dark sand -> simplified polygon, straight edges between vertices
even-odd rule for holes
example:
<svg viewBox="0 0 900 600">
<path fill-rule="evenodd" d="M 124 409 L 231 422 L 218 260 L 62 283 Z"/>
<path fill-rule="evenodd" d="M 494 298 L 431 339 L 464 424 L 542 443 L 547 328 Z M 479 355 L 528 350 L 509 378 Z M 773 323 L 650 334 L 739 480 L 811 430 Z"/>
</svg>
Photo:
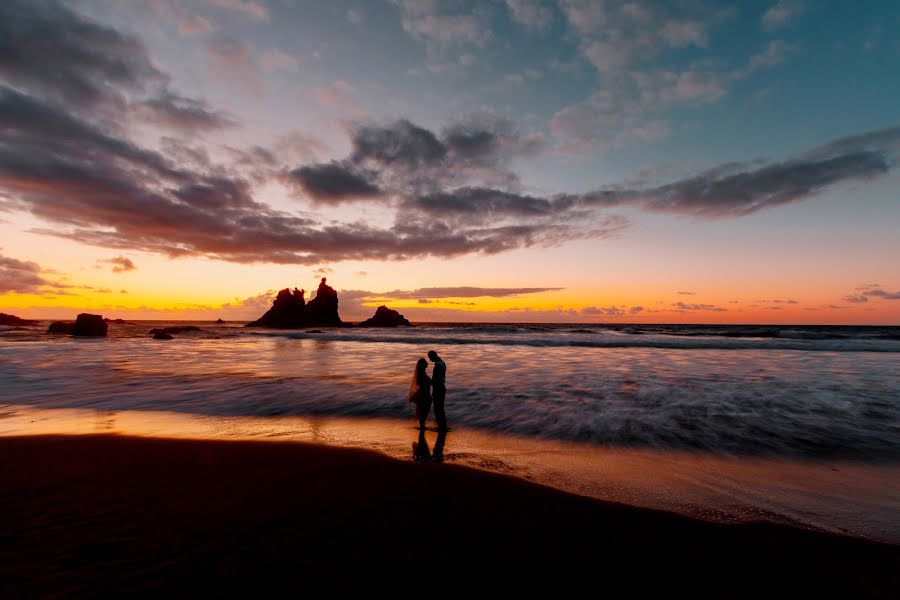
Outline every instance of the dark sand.
<svg viewBox="0 0 900 600">
<path fill-rule="evenodd" d="M 723 525 L 583 498 L 511 478 L 444 464 L 402 462 L 371 452 L 292 443 L 185 441 L 107 436 L 0 438 L 0 597 L 128 594 L 194 596 L 286 593 L 295 596 L 377 591 L 428 596 L 462 592 L 483 595 L 496 592 L 611 597 L 651 593 L 667 597 L 801 596 L 806 597 L 893 597 L 900 587 L 900 551 L 899 547 L 767 524 Z"/>
</svg>

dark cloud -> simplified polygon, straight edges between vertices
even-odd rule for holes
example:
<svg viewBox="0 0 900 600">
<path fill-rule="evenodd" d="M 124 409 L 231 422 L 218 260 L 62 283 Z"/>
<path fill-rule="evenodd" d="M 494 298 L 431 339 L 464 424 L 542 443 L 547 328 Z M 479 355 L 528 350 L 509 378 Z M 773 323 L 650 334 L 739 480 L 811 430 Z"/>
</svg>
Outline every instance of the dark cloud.
<svg viewBox="0 0 900 600">
<path fill-rule="evenodd" d="M 112 265 L 112 272 L 116 273 L 120 273 L 138 269 L 132 260 L 124 256 L 117 256 L 109 259 L 100 259 L 98 262 Z"/>
<path fill-rule="evenodd" d="M 519 178 L 507 168 L 513 158 L 535 156 L 546 148 L 547 144 L 541 134 L 521 132 L 511 120 L 488 114 L 477 114 L 449 124 L 438 134 L 405 120 L 400 120 L 384 124 L 363 124 L 352 127 L 350 131 L 352 150 L 346 161 L 375 170 L 385 185 L 394 191 L 415 193 L 432 192 L 442 187 L 476 181 L 486 185 L 515 185 Z"/>
<path fill-rule="evenodd" d="M 629 314 L 633 315 L 640 314 L 638 313 L 645 311 L 644 307 L 640 306 L 634 306 L 629 309 Z"/>
<path fill-rule="evenodd" d="M 624 205 L 635 205 L 647 210 L 706 218 L 719 218 L 743 216 L 770 207 L 805 200 L 831 187 L 845 182 L 869 179 L 884 174 L 896 166 L 900 139 L 900 126 L 836 140 L 783 162 L 760 165 L 756 162 L 724 164 L 694 176 L 656 187 L 645 189 L 616 188 L 596 190 L 568 200 L 590 206 L 610 207 Z"/>
<path fill-rule="evenodd" d="M 0 206 L 4 210 L 27 211 L 50 224 L 35 231 L 122 251 L 145 251 L 171 256 L 201 256 L 237 262 L 263 262 L 312 265 L 349 260 L 395 260 L 497 253 L 519 248 L 551 246 L 571 240 L 614 236 L 629 223 L 606 209 L 630 204 L 650 210 L 709 217 L 736 216 L 774 205 L 800 200 L 834 184 L 878 175 L 893 167 L 900 127 L 838 140 L 778 164 L 727 164 L 690 178 L 647 189 L 619 187 L 582 194 L 539 195 L 525 192 L 508 164 L 543 150 L 543 138 L 519 131 L 511 121 L 488 115 L 473 116 L 447 125 L 438 134 L 405 120 L 351 127 L 351 150 L 343 161 L 317 162 L 289 170 L 280 151 L 258 147 L 231 153 L 232 164 L 215 165 L 206 153 L 184 142 L 161 140 L 162 153 L 133 142 L 125 132 L 92 108 L 107 105 L 124 107 L 121 116 L 150 111 L 145 118 L 182 124 L 182 129 L 209 130 L 225 126 L 226 113 L 171 90 L 169 78 L 154 67 L 138 40 L 87 20 L 57 2 L 14 2 L 0 5 Z M 255 199 L 254 183 L 277 175 L 304 189 L 315 201 L 331 204 L 363 198 L 383 208 L 394 221 L 329 222 L 313 214 L 276 209 Z M 250 85 L 256 76 L 252 49 L 239 39 L 213 38 L 208 47 L 214 67 L 245 74 Z"/>
<path fill-rule="evenodd" d="M 727 311 L 727 309 L 713 305 L 700 303 L 692 303 L 690 304 L 682 302 L 678 302 L 671 305 L 680 311 L 713 311 L 722 312 Z"/>
<path fill-rule="evenodd" d="M 582 309 L 581 313 L 585 315 L 599 315 L 613 317 L 620 317 L 626 314 L 624 310 L 615 306 L 603 307 L 598 307 L 590 306 Z"/>
<path fill-rule="evenodd" d="M 11 293 L 41 293 L 41 288 L 50 284 L 41 275 L 42 268 L 36 263 L 17 259 L 0 255 L 0 294 Z"/>
<path fill-rule="evenodd" d="M 866 290 L 865 294 L 871 297 L 876 297 L 889 300 L 896 300 L 900 299 L 900 292 L 888 292 L 884 290 L 880 289 L 870 289 Z"/>
<path fill-rule="evenodd" d="M 406 120 L 399 120 L 387 126 L 366 125 L 356 128 L 352 136 L 353 150 L 351 161 L 358 163 L 374 163 L 385 166 L 398 165 L 410 168 L 437 163 L 447 155 L 447 148 L 431 131 L 417 126 Z"/>
<path fill-rule="evenodd" d="M 511 217 L 531 218 L 551 216 L 558 211 L 552 201 L 546 199 L 488 188 L 472 187 L 464 187 L 448 192 L 439 192 L 412 198 L 403 204 L 405 208 L 432 214 L 436 214 L 471 223 L 481 223 Z"/>
<path fill-rule="evenodd" d="M 135 106 L 136 115 L 144 121 L 153 124 L 171 128 L 175 130 L 196 133 L 206 131 L 218 130 L 238 126 L 235 117 L 214 108 L 204 101 L 179 95 L 169 90 L 165 89 L 157 95 L 140 103 Z"/>
<path fill-rule="evenodd" d="M 856 293 L 845 296 L 842 300 L 852 303 L 860 304 L 868 302 L 870 298 L 878 298 L 888 300 L 900 300 L 900 291 L 896 292 L 889 292 L 883 289 L 877 284 L 867 284 L 856 289 Z"/>
<path fill-rule="evenodd" d="M 153 65 L 141 44 L 134 38 L 84 18 L 60 3 L 50 0 L 6 0 L 0 4 L 0 76 L 14 85 L 43 94 L 48 99 L 80 107 L 111 101 L 124 102 L 122 90 L 142 90 L 149 82 L 163 82 L 168 78 Z"/>
<path fill-rule="evenodd" d="M 400 299 L 418 299 L 457 298 L 494 297 L 504 297 L 553 291 L 558 291 L 564 289 L 557 287 L 504 288 L 494 288 L 463 286 L 457 287 L 439 287 L 421 288 L 413 290 L 396 290 L 379 294 L 373 294 L 372 297 Z"/>
<path fill-rule="evenodd" d="M 290 172 L 287 176 L 288 181 L 298 186 L 308 194 L 315 201 L 334 204 L 349 199 L 363 199 L 381 196 L 381 190 L 367 178 L 366 174 L 352 164 L 345 162 L 333 161 L 329 163 L 316 164 L 300 167 Z"/>
</svg>

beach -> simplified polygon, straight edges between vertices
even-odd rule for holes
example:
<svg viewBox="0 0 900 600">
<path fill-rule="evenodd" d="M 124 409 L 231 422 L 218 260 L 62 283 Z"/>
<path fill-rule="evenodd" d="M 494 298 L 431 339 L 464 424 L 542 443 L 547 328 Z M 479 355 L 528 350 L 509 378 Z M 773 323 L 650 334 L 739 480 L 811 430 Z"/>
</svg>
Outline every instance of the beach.
<svg viewBox="0 0 900 600">
<path fill-rule="evenodd" d="M 448 464 L 401 461 L 370 451 L 300 443 L 155 439 L 107 435 L 27 436 L 0 438 L 0 530 L 0 575 L 4 597 L 126 595 L 231 595 L 277 593 L 312 595 L 388 592 L 409 594 L 492 593 L 570 593 L 619 596 L 643 593 L 712 597 L 749 597 L 789 593 L 811 597 L 885 597 L 900 584 L 900 551 L 896 546 L 765 523 L 723 525 L 581 497 L 513 478 Z"/>
<path fill-rule="evenodd" d="M 160 323 L 112 324 L 105 340 L 47 336 L 41 324 L 0 331 L 0 596 L 203 595 L 384 593 L 603 595 L 619 597 L 647 594 L 721 598 L 793 594 L 800 597 L 889 597 L 900 581 L 900 490 L 895 372 L 900 354 L 897 328 L 743 328 L 662 326 L 638 329 L 555 325 L 432 324 L 404 330 L 248 331 L 239 324 L 194 322 L 194 329 L 165 342 L 150 339 L 147 329 Z M 415 359 L 436 346 L 448 364 L 449 435 L 442 439 L 431 429 L 420 438 L 405 397 Z"/>
</svg>

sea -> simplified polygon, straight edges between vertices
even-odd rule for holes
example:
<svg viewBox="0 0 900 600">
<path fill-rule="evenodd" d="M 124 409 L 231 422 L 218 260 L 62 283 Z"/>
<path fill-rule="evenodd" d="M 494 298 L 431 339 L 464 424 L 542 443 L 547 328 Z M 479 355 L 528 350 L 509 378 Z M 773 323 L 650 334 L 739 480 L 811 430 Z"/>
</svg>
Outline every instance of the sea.
<svg viewBox="0 0 900 600">
<path fill-rule="evenodd" d="M 766 520 L 900 544 L 900 327 L 826 326 L 640 325 L 422 323 L 410 328 L 336 328 L 285 330 L 245 328 L 242 323 L 134 321 L 110 324 L 107 338 L 79 338 L 46 334 L 47 322 L 0 328 L 0 435 L 103 432 L 143 435 L 310 442 L 369 448 L 405 460 L 422 459 L 422 444 L 435 450 L 433 459 L 494 471 L 593 497 L 728 522 Z M 418 435 L 406 397 L 416 361 L 430 350 L 436 350 L 447 363 L 447 413 L 452 431 L 439 443 L 435 430 Z M 195 327 L 168 340 L 151 339 L 150 328 Z"/>
</svg>

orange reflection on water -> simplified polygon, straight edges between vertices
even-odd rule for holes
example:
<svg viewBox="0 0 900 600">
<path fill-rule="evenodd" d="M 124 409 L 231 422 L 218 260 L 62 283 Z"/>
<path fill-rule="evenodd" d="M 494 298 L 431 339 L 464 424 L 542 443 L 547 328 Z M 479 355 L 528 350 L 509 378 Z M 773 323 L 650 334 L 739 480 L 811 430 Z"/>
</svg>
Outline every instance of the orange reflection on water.
<svg viewBox="0 0 900 600">
<path fill-rule="evenodd" d="M 442 461 L 510 475 L 594 498 L 680 513 L 716 521 L 765 520 L 819 528 L 898 543 L 900 539 L 900 470 L 897 465 L 734 457 L 666 450 L 613 448 L 496 434 L 459 428 L 439 441 L 434 432 L 426 432 L 426 446 L 440 450 Z M 420 434 L 411 421 L 380 419 L 275 417 L 219 417 L 148 411 L 97 411 L 81 409 L 44 410 L 8 405 L 0 415 L 0 436 L 103 433 L 170 438 L 276 441 L 292 441 L 369 449 L 403 460 L 424 457 Z M 410 444 L 417 444 L 411 457 Z"/>
</svg>

